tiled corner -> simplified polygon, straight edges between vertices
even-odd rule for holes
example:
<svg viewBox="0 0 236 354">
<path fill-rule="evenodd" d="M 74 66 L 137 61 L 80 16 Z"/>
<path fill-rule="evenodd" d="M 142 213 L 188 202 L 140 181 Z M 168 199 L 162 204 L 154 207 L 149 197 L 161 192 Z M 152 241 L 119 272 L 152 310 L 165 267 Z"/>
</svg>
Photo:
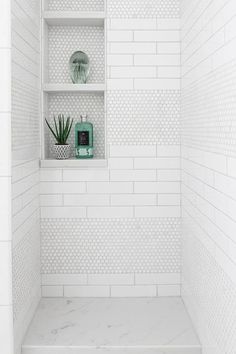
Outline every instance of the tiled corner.
<svg viewBox="0 0 236 354">
<path fill-rule="evenodd" d="M 182 134 L 182 198 L 183 234 L 183 262 L 182 295 L 196 327 L 206 354 L 219 353 L 234 353 L 236 344 L 235 325 L 236 290 L 235 243 L 236 218 L 235 213 L 236 194 L 235 165 L 236 152 L 235 146 L 235 119 L 236 109 L 234 101 L 234 94 L 236 87 L 236 57 L 234 48 L 236 41 L 235 21 L 236 5 L 234 1 L 226 1 L 222 3 L 215 0 L 211 2 L 196 3 L 187 1 L 181 1 L 182 43 L 182 114 L 181 118 Z"/>
</svg>

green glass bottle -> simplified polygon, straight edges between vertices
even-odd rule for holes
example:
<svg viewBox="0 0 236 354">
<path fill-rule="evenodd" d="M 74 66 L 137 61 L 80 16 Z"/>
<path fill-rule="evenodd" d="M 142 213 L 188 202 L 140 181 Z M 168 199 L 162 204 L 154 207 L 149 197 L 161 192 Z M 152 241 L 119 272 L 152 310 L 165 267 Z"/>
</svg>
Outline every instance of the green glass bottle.
<svg viewBox="0 0 236 354">
<path fill-rule="evenodd" d="M 75 140 L 76 158 L 80 159 L 84 159 L 93 158 L 93 124 L 87 121 L 87 116 L 82 116 L 81 114 L 80 119 L 81 117 L 81 122 L 78 122 L 75 126 Z"/>
</svg>

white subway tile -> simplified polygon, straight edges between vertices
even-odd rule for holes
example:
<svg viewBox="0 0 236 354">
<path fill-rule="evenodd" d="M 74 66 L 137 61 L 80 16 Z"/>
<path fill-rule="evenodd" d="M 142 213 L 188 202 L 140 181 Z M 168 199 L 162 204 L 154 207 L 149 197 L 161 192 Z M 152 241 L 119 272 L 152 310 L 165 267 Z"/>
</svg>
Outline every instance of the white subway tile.
<svg viewBox="0 0 236 354">
<path fill-rule="evenodd" d="M 149 284 L 180 284 L 181 279 L 180 278 L 180 273 L 139 273 L 135 274 L 135 284 L 140 284 L 144 285 Z"/>
<path fill-rule="evenodd" d="M 3 305 L 8 305 L 12 304 L 12 255 L 11 242 L 0 242 L 0 304 Z"/>
<path fill-rule="evenodd" d="M 180 42 L 169 42 L 165 43 L 163 42 L 159 42 L 157 45 L 157 53 L 160 54 L 180 54 L 180 50 L 181 50 L 180 46 Z"/>
<path fill-rule="evenodd" d="M 166 19 L 158 18 L 157 21 L 157 29 L 160 30 L 179 30 L 180 28 L 180 19 L 170 18 L 172 19 Z"/>
<path fill-rule="evenodd" d="M 37 170 L 32 173 L 31 172 L 28 176 L 24 176 L 20 179 L 16 181 L 16 179 L 12 185 L 12 197 L 14 198 L 24 193 L 34 186 L 38 184 L 39 184 L 39 175 L 38 170 Z"/>
<path fill-rule="evenodd" d="M 132 19 L 128 18 L 130 19 L 111 19 L 111 29 L 116 30 L 132 30 L 139 29 L 141 30 L 156 29 L 156 20 L 154 19 Z"/>
<path fill-rule="evenodd" d="M 156 295 L 156 286 L 150 285 L 143 286 L 139 285 L 135 286 L 111 286 L 111 297 L 155 297 Z"/>
<path fill-rule="evenodd" d="M 134 40 L 140 42 L 153 42 L 151 41 L 158 42 L 179 42 L 180 40 L 180 35 L 179 31 L 172 31 L 170 30 L 166 31 L 162 30 L 160 31 L 135 31 L 134 34 Z"/>
<path fill-rule="evenodd" d="M 8 177 L 0 177 L 0 216 L 1 224 L 0 241 L 6 241 L 11 239 L 11 221 L 12 223 L 11 216 L 11 212 L 12 214 L 11 207 L 11 179 Z"/>
<path fill-rule="evenodd" d="M 0 118 L 1 132 L 2 134 L 0 142 L 0 176 L 10 176 L 11 174 L 11 170 L 12 166 L 11 161 L 11 117 L 10 113 L 0 113 Z"/>
<path fill-rule="evenodd" d="M 180 217 L 180 207 L 178 206 L 156 206 L 158 207 L 150 206 L 147 206 L 143 207 L 135 207 L 135 217 L 148 217 L 152 218 L 173 217 Z"/>
<path fill-rule="evenodd" d="M 41 168 L 40 171 L 40 181 L 45 182 L 51 182 L 62 181 L 62 169 L 47 169 Z"/>
<path fill-rule="evenodd" d="M 107 170 L 98 170 L 100 169 L 94 170 L 83 170 L 79 169 L 70 170 L 66 169 L 64 170 L 63 171 L 63 181 L 67 182 L 72 181 L 76 182 L 87 181 L 108 181 L 109 179 L 109 171 Z"/>
<path fill-rule="evenodd" d="M 178 182 L 135 182 L 134 187 L 134 192 L 137 193 L 146 193 L 144 194 L 151 193 L 172 193 L 170 194 L 180 193 L 180 183 Z"/>
<path fill-rule="evenodd" d="M 133 208 L 131 207 L 88 207 L 87 211 L 88 217 L 89 218 L 132 218 L 133 216 Z"/>
<path fill-rule="evenodd" d="M 229 177 L 215 172 L 214 177 L 214 187 L 218 190 L 235 199 L 236 197 L 236 179 L 234 178 Z"/>
<path fill-rule="evenodd" d="M 88 277 L 88 284 L 91 285 L 133 285 L 134 283 L 134 274 L 128 273 L 130 274 L 89 274 Z"/>
<path fill-rule="evenodd" d="M 162 206 L 166 205 L 175 206 L 179 206 L 181 201 L 181 195 L 179 194 L 158 194 L 158 205 Z"/>
<path fill-rule="evenodd" d="M 156 171 L 154 170 L 111 170 L 110 173 L 110 177 L 111 181 L 156 181 Z"/>
<path fill-rule="evenodd" d="M 157 145 L 157 156 L 160 157 L 180 157 L 180 145 Z"/>
<path fill-rule="evenodd" d="M 112 195 L 111 198 L 111 205 L 118 206 L 126 206 L 145 205 L 156 205 L 157 201 L 156 196 L 155 194 L 146 194 L 148 195 L 142 194 L 121 194 L 117 195 Z"/>
<path fill-rule="evenodd" d="M 235 50 L 234 50 L 236 43 L 236 38 L 234 38 L 234 39 L 227 43 L 227 44 L 223 46 L 217 51 L 212 56 L 212 69 L 215 70 L 221 66 L 225 65 L 236 58 Z"/>
<path fill-rule="evenodd" d="M 236 177 L 236 158 L 231 158 L 229 157 L 227 161 L 228 162 L 227 167 L 227 171 L 228 175 L 232 177 Z"/>
<path fill-rule="evenodd" d="M 1 3 L 1 7 L 2 7 L 0 15 L 0 47 L 3 48 L 11 48 L 11 2 L 8 1 L 10 0 L 2 0 Z"/>
<path fill-rule="evenodd" d="M 134 89 L 139 90 L 180 90 L 180 79 L 134 79 Z"/>
<path fill-rule="evenodd" d="M 89 297 L 109 297 L 110 295 L 110 290 L 109 286 L 95 286 L 89 285 L 91 286 L 65 286 L 64 289 L 64 296 L 67 297 L 82 297 L 80 298 Z"/>
<path fill-rule="evenodd" d="M 110 148 L 110 157 L 155 157 L 156 155 L 156 145 L 111 145 Z"/>
<path fill-rule="evenodd" d="M 107 38 L 108 42 L 128 42 L 133 41 L 133 32 L 131 31 L 127 31 L 121 30 L 123 31 L 115 30 L 109 30 L 107 33 Z"/>
<path fill-rule="evenodd" d="M 112 194 L 127 193 L 132 193 L 133 191 L 133 183 L 131 182 L 88 182 L 87 185 L 87 193 L 96 194 L 107 194 L 114 193 Z"/>
<path fill-rule="evenodd" d="M 64 196 L 55 194 L 56 195 L 40 195 L 40 205 L 43 206 L 62 206 L 63 204 L 63 197 Z"/>
<path fill-rule="evenodd" d="M 225 39 L 227 43 L 229 41 L 236 37 L 236 17 L 234 16 L 231 20 L 230 22 L 225 25 Z"/>
<path fill-rule="evenodd" d="M 86 191 L 86 184 L 83 182 L 43 182 L 40 184 L 41 194 L 68 194 L 85 193 Z"/>
<path fill-rule="evenodd" d="M 109 79 L 107 80 L 107 84 L 108 90 L 132 90 L 133 88 L 133 79 L 126 79 L 122 78 L 124 79 Z"/>
<path fill-rule="evenodd" d="M 158 67 L 158 77 L 163 78 L 180 78 L 181 74 L 181 72 L 180 67 L 175 66 L 177 67 L 164 66 L 160 66 L 162 67 Z"/>
<path fill-rule="evenodd" d="M 155 78 L 156 76 L 156 69 L 155 67 L 147 66 L 148 67 L 143 66 L 137 67 L 139 66 L 134 67 L 130 66 L 124 67 L 126 66 L 114 67 L 116 66 L 110 68 L 110 77 L 113 78 Z"/>
<path fill-rule="evenodd" d="M 161 297 L 178 297 L 182 294 L 181 293 L 180 285 L 158 285 L 158 296 Z"/>
<path fill-rule="evenodd" d="M 111 158 L 108 160 L 109 168 L 112 170 L 128 169 L 132 169 L 133 167 L 133 159 L 131 158 Z"/>
<path fill-rule="evenodd" d="M 135 54 L 134 57 L 134 65 L 139 66 L 149 66 L 147 65 L 154 66 L 180 66 L 180 55 L 176 55 L 170 54 L 172 55 L 164 54 L 158 54 L 150 55 L 141 53 L 139 54 Z M 163 83 L 165 83 L 164 80 Z M 162 82 L 161 80 L 160 83 Z M 161 85 L 160 88 L 161 90 Z"/>
<path fill-rule="evenodd" d="M 137 169 L 142 169 L 140 168 L 147 169 L 151 169 L 155 168 L 159 170 L 165 169 L 163 170 L 171 169 L 175 170 L 180 168 L 180 159 L 178 158 L 174 158 L 170 157 L 164 158 L 165 157 L 161 158 L 135 158 L 134 161 L 134 168 Z"/>
<path fill-rule="evenodd" d="M 42 288 L 42 297 L 54 298 L 55 297 L 63 297 L 63 286 L 49 286 L 43 285 Z"/>
<path fill-rule="evenodd" d="M 135 54 L 148 53 L 152 54 L 156 53 L 156 44 L 154 43 L 145 43 L 137 42 L 138 43 L 133 42 L 129 43 L 124 42 L 121 42 L 117 43 L 111 43 L 110 46 L 110 54 Z"/>
<path fill-rule="evenodd" d="M 124 54 L 120 55 L 116 54 L 115 55 L 109 54 L 107 57 L 107 62 L 108 66 L 132 66 L 133 64 L 133 55 L 128 55 Z"/>
<path fill-rule="evenodd" d="M 180 181 L 180 170 L 158 170 L 157 175 L 157 180 L 160 181 Z"/>
<path fill-rule="evenodd" d="M 65 206 L 63 207 L 42 207 L 41 210 L 41 218 L 44 219 L 50 218 L 53 219 L 67 218 L 71 219 L 78 218 L 82 218 L 86 217 L 86 208 L 84 207 L 71 207 Z"/>
<path fill-rule="evenodd" d="M 13 311 L 12 306 L 0 306 L 0 336 L 1 350 L 3 350 L 4 354 L 11 354 L 14 352 L 13 345 L 14 342 L 13 337 Z"/>
<path fill-rule="evenodd" d="M 0 94 L 1 98 L 0 105 L 0 112 L 10 112 L 11 110 L 11 53 L 10 49 L 0 49 L 0 75 L 1 79 L 0 84 Z"/>
<path fill-rule="evenodd" d="M 222 155 L 208 152 L 205 152 L 204 155 L 204 162 L 205 166 L 212 169 L 222 173 L 227 173 L 227 157 Z"/>
<path fill-rule="evenodd" d="M 33 213 L 36 212 L 39 208 L 39 202 L 38 198 L 37 198 L 33 200 L 23 208 L 15 215 L 13 215 L 12 222 L 12 230 L 15 232 L 22 224 L 26 222 L 28 218 L 31 218 Z"/>
<path fill-rule="evenodd" d="M 109 205 L 109 195 L 107 194 L 77 194 L 71 195 L 73 194 L 69 195 L 65 195 L 64 198 L 64 205 L 67 206 L 104 206 Z"/>
<path fill-rule="evenodd" d="M 69 274 L 42 274 L 42 285 L 54 286 L 59 285 L 86 285 L 87 283 L 87 274 L 71 274 L 67 273 Z"/>
</svg>

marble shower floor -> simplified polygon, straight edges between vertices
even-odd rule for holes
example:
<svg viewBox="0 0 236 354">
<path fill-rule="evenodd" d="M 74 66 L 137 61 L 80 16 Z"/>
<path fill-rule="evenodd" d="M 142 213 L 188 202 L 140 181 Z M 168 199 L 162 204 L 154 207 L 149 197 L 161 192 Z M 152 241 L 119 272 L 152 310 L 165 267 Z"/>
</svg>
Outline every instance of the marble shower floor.
<svg viewBox="0 0 236 354">
<path fill-rule="evenodd" d="M 120 354 L 164 354 L 168 353 L 179 354 L 201 354 L 199 341 L 196 335 L 189 317 L 180 298 L 155 298 L 151 299 L 123 298 L 117 299 L 105 298 L 93 299 L 87 298 L 85 299 L 42 299 L 24 341 L 22 348 L 22 354 L 105 354 L 109 353 Z"/>
</svg>

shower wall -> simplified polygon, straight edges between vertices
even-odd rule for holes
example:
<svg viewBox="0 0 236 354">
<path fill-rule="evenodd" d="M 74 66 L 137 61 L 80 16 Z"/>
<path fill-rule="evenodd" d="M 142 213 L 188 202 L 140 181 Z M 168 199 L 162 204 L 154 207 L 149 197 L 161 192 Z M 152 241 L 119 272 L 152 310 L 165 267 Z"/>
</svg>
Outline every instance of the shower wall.
<svg viewBox="0 0 236 354">
<path fill-rule="evenodd" d="M 40 0 L 13 0 L 11 13 L 12 31 L 12 116 L 12 227 L 13 249 L 13 297 L 15 353 L 20 352 L 20 344 L 37 305 L 41 294 L 40 283 L 40 259 L 39 186 L 39 107 L 40 101 L 39 97 L 40 73 L 40 44 L 39 40 L 40 8 Z"/>
<path fill-rule="evenodd" d="M 0 150 L 0 223 L 1 227 L 0 236 L 0 349 L 5 354 L 12 354 L 13 346 L 12 295 L 12 248 L 11 225 L 11 33 L 11 22 L 10 17 L 11 8 L 8 0 L 1 1 L 0 24 L 0 108 L 0 125 L 1 129 Z"/>
<path fill-rule="evenodd" d="M 183 297 L 197 329 L 204 348 L 203 354 L 212 354 L 235 353 L 236 343 L 236 222 L 236 77 L 236 1 L 216 0 L 191 1 L 185 0 L 181 2 L 182 32 L 182 72 L 183 76 L 182 89 L 182 149 L 183 239 Z"/>
<path fill-rule="evenodd" d="M 99 169 L 82 169 L 54 168 L 41 170 L 41 234 L 42 290 L 43 296 L 157 296 L 180 295 L 180 133 L 179 129 L 180 117 L 180 53 L 179 30 L 179 1 L 175 0 L 119 1 L 107 0 L 107 82 L 108 86 L 107 99 L 107 127 L 108 167 Z M 69 8 L 70 0 L 60 0 L 60 8 Z M 80 112 L 72 118 L 78 119 Z"/>
</svg>

